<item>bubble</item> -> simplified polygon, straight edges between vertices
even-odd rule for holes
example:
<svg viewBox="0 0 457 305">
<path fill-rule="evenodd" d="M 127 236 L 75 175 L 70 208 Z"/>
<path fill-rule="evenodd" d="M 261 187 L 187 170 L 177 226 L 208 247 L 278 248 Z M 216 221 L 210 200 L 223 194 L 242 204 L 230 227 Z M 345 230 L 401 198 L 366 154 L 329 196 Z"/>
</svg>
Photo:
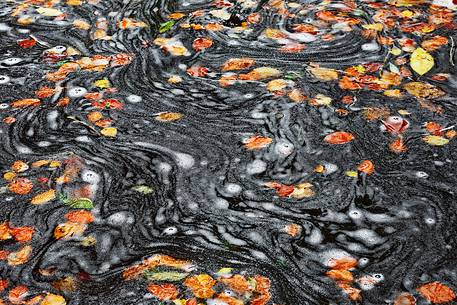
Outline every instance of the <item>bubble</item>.
<svg viewBox="0 0 457 305">
<path fill-rule="evenodd" d="M 423 178 L 425 179 L 429 177 L 429 175 L 425 172 L 421 171 L 417 171 L 415 175 L 417 175 L 415 176 L 419 178 Z"/>
<path fill-rule="evenodd" d="M 348 216 L 353 219 L 359 219 L 363 218 L 363 213 L 359 210 L 353 209 L 355 210 L 352 210 L 348 212 Z"/>
<path fill-rule="evenodd" d="M 177 233 L 178 231 L 178 229 L 176 227 L 172 226 L 171 227 L 165 228 L 163 232 L 164 234 L 169 235 L 173 235 Z"/>
<path fill-rule="evenodd" d="M 436 220 L 432 218 L 426 218 L 425 221 L 426 224 L 433 225 L 436 223 Z"/>
<path fill-rule="evenodd" d="M 9 76 L 5 75 L 0 75 L 0 85 L 9 83 L 10 81 L 11 80 Z"/>
<path fill-rule="evenodd" d="M 128 102 L 133 103 L 138 103 L 142 101 L 142 97 L 137 95 L 132 95 L 134 94 L 127 96 L 126 99 Z"/>
<path fill-rule="evenodd" d="M 47 50 L 47 52 L 57 53 L 61 53 L 65 51 L 66 51 L 67 48 L 65 46 L 59 45 L 57 46 L 56 46 L 52 48 Z"/>
<path fill-rule="evenodd" d="M 0 109 L 5 109 L 9 108 L 9 104 L 5 103 L 1 103 L 0 105 Z"/>
<path fill-rule="evenodd" d="M 294 150 L 294 145 L 291 143 L 283 141 L 279 141 L 275 146 L 275 152 L 280 155 L 285 156 L 287 156 L 291 154 Z"/>
<path fill-rule="evenodd" d="M 23 61 L 21 58 L 17 58 L 14 57 L 6 59 L 1 62 L 2 63 L 9 66 L 17 64 Z"/>
<path fill-rule="evenodd" d="M 361 267 L 365 267 L 367 264 L 368 266 L 369 260 L 368 258 L 360 258 L 358 262 L 358 265 Z"/>
<path fill-rule="evenodd" d="M 372 274 L 373 279 L 378 282 L 385 280 L 384 279 L 384 275 L 379 273 L 375 273 L 377 274 Z"/>
<path fill-rule="evenodd" d="M 240 185 L 232 183 L 230 183 L 225 186 L 225 189 L 227 192 L 236 195 L 234 194 L 239 194 L 241 192 L 242 188 Z"/>
<path fill-rule="evenodd" d="M 85 182 L 92 184 L 97 184 L 101 179 L 101 178 L 99 174 L 93 171 L 89 170 L 86 170 L 82 172 L 82 180 Z"/>
<path fill-rule="evenodd" d="M 87 93 L 87 89 L 86 89 L 82 87 L 74 87 L 70 89 L 69 88 L 68 95 L 71 98 L 76 98 L 84 96 Z"/>
<path fill-rule="evenodd" d="M 247 170 L 247 174 L 252 175 L 261 173 L 265 171 L 267 166 L 267 165 L 264 161 L 257 159 L 252 162 L 248 164 L 246 170 Z"/>
</svg>

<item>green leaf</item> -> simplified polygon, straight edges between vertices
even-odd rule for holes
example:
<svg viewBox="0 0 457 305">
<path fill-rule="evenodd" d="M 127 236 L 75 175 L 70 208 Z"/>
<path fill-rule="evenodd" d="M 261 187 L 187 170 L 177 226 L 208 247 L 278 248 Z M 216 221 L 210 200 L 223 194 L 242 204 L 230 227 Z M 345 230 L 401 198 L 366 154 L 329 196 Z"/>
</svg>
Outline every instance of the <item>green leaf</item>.
<svg viewBox="0 0 457 305">
<path fill-rule="evenodd" d="M 159 33 L 163 33 L 169 30 L 173 27 L 176 22 L 175 20 L 171 20 L 160 24 L 159 31 Z"/>
<path fill-rule="evenodd" d="M 138 185 L 133 187 L 132 186 L 132 190 L 134 190 L 141 193 L 145 194 L 149 194 L 154 192 L 154 190 L 150 187 L 146 185 Z"/>
<path fill-rule="evenodd" d="M 77 199 L 70 199 L 68 203 L 67 203 L 70 207 L 74 208 L 83 209 L 92 209 L 94 206 L 92 200 L 88 198 L 79 198 Z"/>
<path fill-rule="evenodd" d="M 294 80 L 301 77 L 302 76 L 301 73 L 294 71 L 290 71 L 292 72 L 288 72 L 284 77 L 285 79 Z"/>
<path fill-rule="evenodd" d="M 153 281 L 179 281 L 185 278 L 190 273 L 172 272 L 158 272 L 150 270 L 146 270 L 143 274 L 148 280 Z"/>
</svg>

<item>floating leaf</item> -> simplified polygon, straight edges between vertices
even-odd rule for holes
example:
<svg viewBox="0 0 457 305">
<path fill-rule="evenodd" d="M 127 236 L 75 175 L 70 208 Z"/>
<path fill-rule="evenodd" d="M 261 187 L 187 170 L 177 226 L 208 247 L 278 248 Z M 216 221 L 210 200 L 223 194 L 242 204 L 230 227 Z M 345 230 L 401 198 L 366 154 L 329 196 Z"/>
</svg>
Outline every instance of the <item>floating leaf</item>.
<svg viewBox="0 0 457 305">
<path fill-rule="evenodd" d="M 159 272 L 151 270 L 146 270 L 143 274 L 148 280 L 153 281 L 179 281 L 183 279 L 188 276 L 189 273 L 175 272 Z"/>
<path fill-rule="evenodd" d="M 145 194 L 149 194 L 154 192 L 154 189 L 146 185 L 139 185 L 132 187 L 132 190 L 134 190 L 141 193 Z"/>
<path fill-rule="evenodd" d="M 178 289 L 172 284 L 168 283 L 159 285 L 157 284 L 152 284 L 152 283 L 148 285 L 147 289 L 156 297 L 161 301 L 168 300 L 176 299 L 179 293 Z"/>
<path fill-rule="evenodd" d="M 73 208 L 82 209 L 92 209 L 94 206 L 92 200 L 88 198 L 80 198 L 76 199 L 70 199 L 66 204 L 71 207 Z"/>
<path fill-rule="evenodd" d="M 244 147 L 250 150 L 256 150 L 264 148 L 270 145 L 272 141 L 272 139 L 268 137 L 257 136 L 255 135 L 247 139 L 246 139 L 243 141 Z"/>
<path fill-rule="evenodd" d="M 410 61 L 410 65 L 413 70 L 420 75 L 423 75 L 433 68 L 434 64 L 434 58 L 426 51 L 422 48 L 418 48 L 414 50 L 414 51 L 411 55 Z"/>
<path fill-rule="evenodd" d="M 95 86 L 101 89 L 105 89 L 110 87 L 110 83 L 108 79 L 105 78 L 105 79 L 96 80 L 94 83 L 94 87 Z"/>
<path fill-rule="evenodd" d="M 107 127 L 105 128 L 104 128 L 99 132 L 103 135 L 107 137 L 116 137 L 117 133 L 117 128 L 113 127 Z"/>
<path fill-rule="evenodd" d="M 447 286 L 437 281 L 425 284 L 419 287 L 417 290 L 420 294 L 428 300 L 436 304 L 447 303 L 455 299 L 456 296 L 453 290 Z"/>
<path fill-rule="evenodd" d="M 245 69 L 249 68 L 253 65 L 255 64 L 255 60 L 250 58 L 231 58 L 224 63 L 222 67 L 222 71 L 228 71 Z"/>
<path fill-rule="evenodd" d="M 56 190 L 52 189 L 34 196 L 31 200 L 31 204 L 38 205 L 40 205 L 46 203 L 55 199 L 56 198 L 55 191 Z"/>
<path fill-rule="evenodd" d="M 350 133 L 342 131 L 338 131 L 327 135 L 324 139 L 325 142 L 332 144 L 344 144 L 349 142 L 353 140 L 355 137 Z"/>
<path fill-rule="evenodd" d="M 165 112 L 158 114 L 155 118 L 156 120 L 164 122 L 175 121 L 176 121 L 182 118 L 183 115 L 181 113 L 175 112 Z"/>
<path fill-rule="evenodd" d="M 423 136 L 423 140 L 430 145 L 435 146 L 441 146 L 445 145 L 449 143 L 449 140 L 443 137 L 439 136 L 432 135 L 428 135 L 424 137 Z"/>
<path fill-rule="evenodd" d="M 176 21 L 174 20 L 170 20 L 166 22 L 160 24 L 159 29 L 159 33 L 163 33 L 169 30 L 175 25 Z"/>
<path fill-rule="evenodd" d="M 328 81 L 334 80 L 338 79 L 338 73 L 337 71 L 333 69 L 316 67 L 314 68 L 309 68 L 308 70 L 317 78 L 321 80 Z"/>
<path fill-rule="evenodd" d="M 409 83 L 408 83 L 403 86 L 406 91 L 417 98 L 430 99 L 432 99 L 440 97 L 446 94 L 446 93 L 434 86 L 428 83 L 420 82 L 411 82 Z"/>
<path fill-rule="evenodd" d="M 69 238 L 74 236 L 76 235 L 80 235 L 86 230 L 87 226 L 86 224 L 75 223 L 71 222 L 68 222 L 60 224 L 55 228 L 54 233 L 54 237 L 57 239 L 65 238 Z"/>
<path fill-rule="evenodd" d="M 46 295 L 46 296 L 40 304 L 41 305 L 66 305 L 66 301 L 65 300 L 62 296 L 50 293 Z"/>
<path fill-rule="evenodd" d="M 62 15 L 63 13 L 59 10 L 52 8 L 39 7 L 38 9 L 37 7 L 37 12 L 44 16 L 54 17 Z"/>
</svg>

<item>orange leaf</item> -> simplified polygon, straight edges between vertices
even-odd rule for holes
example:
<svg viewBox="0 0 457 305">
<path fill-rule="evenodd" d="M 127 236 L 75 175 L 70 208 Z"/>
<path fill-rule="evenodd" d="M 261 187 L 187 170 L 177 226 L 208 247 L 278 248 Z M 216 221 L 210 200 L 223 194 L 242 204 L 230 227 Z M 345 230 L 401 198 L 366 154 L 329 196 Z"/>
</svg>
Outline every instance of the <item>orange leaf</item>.
<svg viewBox="0 0 457 305">
<path fill-rule="evenodd" d="M 200 274 L 195 276 L 189 277 L 184 281 L 184 285 L 191 289 L 196 297 L 199 298 L 210 298 L 214 295 L 214 291 L 212 288 L 217 282 L 210 276 L 206 274 Z"/>
<path fill-rule="evenodd" d="M 447 286 L 439 282 L 435 281 L 430 283 L 425 284 L 416 289 L 423 297 L 432 302 L 438 304 L 450 302 L 456 298 L 455 294 L 453 290 Z"/>
<path fill-rule="evenodd" d="M 355 258 L 349 257 L 342 257 L 344 258 L 336 259 L 331 259 L 329 262 L 329 267 L 333 268 L 331 269 L 342 270 L 349 270 L 357 266 L 357 261 Z"/>
<path fill-rule="evenodd" d="M 370 174 L 374 173 L 374 164 L 369 160 L 365 160 L 361 162 L 357 169 L 358 169 L 358 171 L 365 173 L 368 175 L 372 175 Z"/>
<path fill-rule="evenodd" d="M 415 305 L 416 303 L 416 299 L 409 293 L 401 293 L 395 300 L 394 305 Z"/>
<path fill-rule="evenodd" d="M 351 272 L 347 270 L 339 270 L 333 269 L 335 270 L 331 270 L 326 273 L 327 276 L 332 279 L 339 282 L 352 282 L 353 280 L 353 276 Z"/>
<path fill-rule="evenodd" d="M 255 135 L 243 141 L 244 145 L 244 147 L 250 150 L 256 150 L 264 148 L 270 145 L 272 141 L 272 139 L 268 137 L 257 136 Z"/>
<path fill-rule="evenodd" d="M 8 286 L 9 284 L 7 279 L 0 279 L 0 293 L 4 291 Z"/>
<path fill-rule="evenodd" d="M 15 240 L 19 242 L 27 242 L 31 240 L 34 232 L 34 228 L 25 226 L 23 227 L 12 228 L 10 231 Z"/>
<path fill-rule="evenodd" d="M 90 211 L 84 210 L 78 210 L 76 211 L 72 211 L 66 214 L 65 213 L 65 218 L 69 221 L 75 223 L 83 224 L 90 223 L 94 221 L 94 217 Z"/>
<path fill-rule="evenodd" d="M 213 44 L 213 40 L 209 38 L 199 37 L 194 40 L 192 45 L 193 47 L 196 51 L 200 51 L 208 48 L 212 46 Z"/>
<path fill-rule="evenodd" d="M 22 285 L 20 285 L 13 288 L 9 291 L 8 297 L 11 303 L 14 304 L 18 304 L 22 303 L 23 299 L 27 296 L 29 290 L 26 286 Z"/>
<path fill-rule="evenodd" d="M 231 58 L 224 63 L 222 67 L 222 71 L 228 71 L 246 69 L 250 68 L 251 66 L 255 64 L 255 60 L 248 58 Z"/>
<path fill-rule="evenodd" d="M 178 289 L 172 284 L 166 283 L 168 284 L 162 284 L 160 285 L 152 283 L 148 285 L 147 289 L 155 296 L 161 301 L 168 300 L 176 299 L 179 293 Z"/>
<path fill-rule="evenodd" d="M 29 179 L 25 178 L 17 178 L 10 182 L 8 189 L 12 192 L 21 195 L 25 195 L 29 193 L 32 190 L 33 186 L 32 182 Z"/>
<path fill-rule="evenodd" d="M 27 262 L 29 257 L 32 252 L 32 247 L 30 246 L 25 246 L 17 252 L 13 252 L 9 254 L 7 258 L 8 260 L 8 264 L 12 266 L 20 265 L 25 263 L 26 262 Z"/>
<path fill-rule="evenodd" d="M 22 100 L 17 100 L 12 102 L 11 105 L 11 107 L 15 108 L 19 108 L 34 107 L 39 106 L 41 103 L 42 102 L 38 99 L 20 99 Z"/>
<path fill-rule="evenodd" d="M 337 131 L 339 132 L 334 132 L 330 134 L 327 135 L 324 139 L 325 142 L 332 144 L 344 144 L 349 142 L 353 140 L 355 137 L 350 133 L 342 131 Z"/>
<path fill-rule="evenodd" d="M 399 137 L 393 142 L 389 145 L 389 148 L 392 152 L 397 153 L 401 153 L 407 150 L 407 148 L 403 142 L 402 138 Z"/>
<path fill-rule="evenodd" d="M 240 294 L 244 294 L 252 289 L 251 288 L 249 284 L 249 283 L 244 276 L 238 274 L 232 276 L 228 278 L 221 278 L 219 281 L 224 284 L 225 284 L 231 289 Z"/>
</svg>

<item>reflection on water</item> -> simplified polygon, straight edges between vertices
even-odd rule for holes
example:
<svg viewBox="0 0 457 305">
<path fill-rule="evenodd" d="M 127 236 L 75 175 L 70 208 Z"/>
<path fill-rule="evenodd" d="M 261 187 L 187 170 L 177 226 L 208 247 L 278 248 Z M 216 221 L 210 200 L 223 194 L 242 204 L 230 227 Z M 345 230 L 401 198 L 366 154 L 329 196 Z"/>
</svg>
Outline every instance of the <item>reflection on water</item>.
<svg viewBox="0 0 457 305">
<path fill-rule="evenodd" d="M 452 0 L 331 1 L 245 0 L 187 1 L 121 0 L 15 0 L 0 3 L 0 124 L 2 180 L 0 218 L 0 304 L 166 304 L 189 305 L 404 304 L 453 303 L 457 281 L 455 168 L 456 78 L 456 6 Z"/>
</svg>

